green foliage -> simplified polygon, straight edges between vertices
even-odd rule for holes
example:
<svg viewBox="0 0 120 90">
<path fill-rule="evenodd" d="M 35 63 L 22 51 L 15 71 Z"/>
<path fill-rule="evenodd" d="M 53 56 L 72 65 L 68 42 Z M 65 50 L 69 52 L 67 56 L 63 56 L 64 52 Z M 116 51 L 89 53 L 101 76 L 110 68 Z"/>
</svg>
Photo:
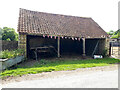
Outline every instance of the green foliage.
<svg viewBox="0 0 120 90">
<path fill-rule="evenodd" d="M 118 35 L 115 35 L 110 38 L 118 38 Z"/>
<path fill-rule="evenodd" d="M 0 40 L 14 41 L 18 41 L 18 35 L 15 31 L 15 29 L 6 27 L 4 27 L 2 28 L 4 29 L 0 28 Z"/>
<path fill-rule="evenodd" d="M 18 50 L 14 50 L 10 51 L 6 50 L 0 52 L 0 58 L 4 59 L 9 58 L 7 59 L 11 58 L 15 58 L 16 57 L 24 54 L 24 51 L 21 49 L 16 49 Z"/>
<path fill-rule="evenodd" d="M 120 36 L 120 29 L 115 32 L 114 33 L 112 37 L 110 38 L 119 38 Z"/>
<path fill-rule="evenodd" d="M 37 61 L 32 65 L 34 66 L 23 65 L 25 66 L 18 65 L 18 68 L 16 69 L 8 70 L 3 71 L 5 72 L 0 73 L 2 79 L 3 78 L 10 76 L 20 76 L 26 74 L 34 74 L 44 72 L 58 71 L 65 70 L 74 70 L 78 68 L 84 68 L 93 67 L 100 66 L 104 66 L 116 63 L 119 63 L 120 61 L 119 59 L 109 58 L 105 58 L 101 59 L 97 59 L 81 60 L 66 60 L 52 61 L 48 60 L 45 62 L 50 62 L 45 64 L 41 63 L 41 61 Z M 43 62 L 45 61 L 44 59 Z"/>
<path fill-rule="evenodd" d="M 7 40 L 7 41 L 11 41 L 9 37 Z"/>
<path fill-rule="evenodd" d="M 109 30 L 111 31 L 107 32 L 107 34 L 112 35 L 114 34 L 114 31 L 113 30 Z"/>
</svg>

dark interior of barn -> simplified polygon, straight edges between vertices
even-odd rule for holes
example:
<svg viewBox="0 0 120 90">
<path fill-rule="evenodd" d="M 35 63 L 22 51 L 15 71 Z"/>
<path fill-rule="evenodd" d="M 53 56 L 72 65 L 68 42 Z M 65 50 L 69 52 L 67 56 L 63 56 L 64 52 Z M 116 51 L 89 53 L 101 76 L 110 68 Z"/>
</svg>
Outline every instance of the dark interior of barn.
<svg viewBox="0 0 120 90">
<path fill-rule="evenodd" d="M 57 53 L 58 49 L 58 38 L 56 37 L 57 38 L 51 37 L 53 38 L 49 37 L 49 39 L 46 35 L 46 37 L 34 35 L 27 35 L 27 57 L 30 58 L 34 59 L 35 58 L 35 54 L 34 52 L 36 47 L 39 47 L 40 49 L 38 53 L 37 54 L 38 57 L 36 58 L 42 58 L 53 57 L 57 57 L 58 51 Z M 79 40 L 74 40 L 67 38 L 60 38 L 60 55 L 61 57 L 65 55 L 78 55 L 82 56 L 83 52 L 83 41 L 81 38 L 79 42 Z M 85 51 L 87 56 L 92 56 L 93 52 L 95 53 L 93 54 L 100 54 L 102 53 L 102 49 L 100 49 L 98 48 L 104 46 L 100 43 L 104 41 L 104 39 L 86 39 L 85 42 Z M 98 46 L 97 44 L 98 42 Z"/>
<path fill-rule="evenodd" d="M 83 53 L 82 48 L 82 40 L 78 41 L 79 40 L 65 39 L 60 39 L 60 49 L 61 55 L 82 55 L 82 51 Z"/>
</svg>

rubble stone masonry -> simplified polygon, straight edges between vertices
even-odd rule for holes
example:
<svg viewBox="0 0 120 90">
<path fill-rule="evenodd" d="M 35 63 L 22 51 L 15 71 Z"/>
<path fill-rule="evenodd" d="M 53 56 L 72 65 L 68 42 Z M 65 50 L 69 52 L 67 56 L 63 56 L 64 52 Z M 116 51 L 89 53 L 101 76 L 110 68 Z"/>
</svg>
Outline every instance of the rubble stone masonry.
<svg viewBox="0 0 120 90">
<path fill-rule="evenodd" d="M 27 39 L 27 35 L 25 34 L 19 33 L 19 37 L 18 48 L 23 49 L 25 53 L 24 54 L 26 57 L 26 47 Z"/>
<path fill-rule="evenodd" d="M 107 49 L 107 55 L 109 55 L 109 46 L 110 48 L 109 41 L 111 39 L 107 38 L 106 37 L 105 44 L 105 49 Z"/>
</svg>

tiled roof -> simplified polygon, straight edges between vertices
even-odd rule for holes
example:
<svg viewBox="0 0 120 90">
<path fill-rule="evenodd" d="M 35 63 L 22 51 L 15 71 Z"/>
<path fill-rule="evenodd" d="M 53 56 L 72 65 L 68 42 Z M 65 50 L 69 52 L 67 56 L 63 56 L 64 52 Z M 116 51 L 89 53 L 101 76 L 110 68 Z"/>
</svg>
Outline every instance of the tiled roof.
<svg viewBox="0 0 120 90">
<path fill-rule="evenodd" d="M 40 12 L 27 10 L 25 9 L 20 9 L 19 17 L 18 28 L 18 32 L 22 33 L 33 34 L 45 35 L 62 36 L 78 37 L 93 38 L 104 38 L 108 36 L 106 32 L 91 18 L 80 17 L 72 16 L 63 15 L 47 13 Z"/>
</svg>

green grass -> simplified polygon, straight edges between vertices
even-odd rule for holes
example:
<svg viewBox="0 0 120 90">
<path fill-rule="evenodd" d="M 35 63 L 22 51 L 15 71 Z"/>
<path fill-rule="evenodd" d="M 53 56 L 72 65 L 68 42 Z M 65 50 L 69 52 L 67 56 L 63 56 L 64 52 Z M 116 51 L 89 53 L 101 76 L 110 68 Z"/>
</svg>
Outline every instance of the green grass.
<svg viewBox="0 0 120 90">
<path fill-rule="evenodd" d="M 120 61 L 119 59 L 109 58 L 106 58 L 102 59 L 97 59 L 81 60 L 58 60 L 54 61 L 46 60 L 42 60 L 38 62 L 36 60 L 33 66 L 29 66 L 25 65 L 25 66 L 18 65 L 18 68 L 17 69 L 7 70 L 3 71 L 5 72 L 0 73 L 1 78 L 5 78 L 11 76 L 21 76 L 25 74 L 34 74 L 44 72 L 58 71 L 65 70 L 74 70 L 78 68 L 86 68 L 91 67 L 102 66 L 106 66 L 112 64 L 119 63 Z"/>
</svg>

